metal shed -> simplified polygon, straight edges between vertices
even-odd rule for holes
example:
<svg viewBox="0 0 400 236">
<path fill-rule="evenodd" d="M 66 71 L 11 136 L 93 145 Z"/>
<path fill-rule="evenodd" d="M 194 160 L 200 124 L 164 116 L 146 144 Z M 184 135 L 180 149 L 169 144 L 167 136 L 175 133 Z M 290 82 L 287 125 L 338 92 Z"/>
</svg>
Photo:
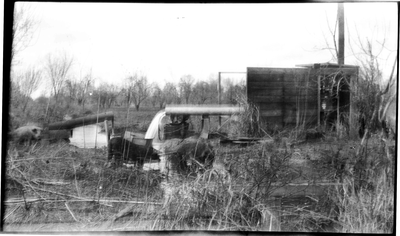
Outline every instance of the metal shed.
<svg viewBox="0 0 400 236">
<path fill-rule="evenodd" d="M 249 101 L 259 107 L 261 117 L 270 127 L 279 128 L 283 128 L 289 126 L 319 126 L 323 124 L 332 124 L 338 119 L 351 127 L 352 119 L 351 94 L 352 82 L 357 78 L 358 70 L 358 66 L 346 65 L 341 65 L 329 63 L 315 64 L 299 65 L 295 68 L 281 68 L 247 67 L 247 93 Z"/>
</svg>

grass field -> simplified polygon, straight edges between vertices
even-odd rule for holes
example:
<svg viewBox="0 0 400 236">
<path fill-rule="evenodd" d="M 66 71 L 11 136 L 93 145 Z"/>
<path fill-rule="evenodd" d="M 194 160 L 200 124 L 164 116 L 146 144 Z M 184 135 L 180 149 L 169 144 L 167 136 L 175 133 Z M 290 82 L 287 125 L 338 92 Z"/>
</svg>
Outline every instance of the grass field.
<svg viewBox="0 0 400 236">
<path fill-rule="evenodd" d="M 368 145 L 360 145 L 359 140 L 338 139 L 332 134 L 313 140 L 294 139 L 289 132 L 282 132 L 273 137 L 273 142 L 255 143 L 243 145 L 220 144 L 218 139 L 211 140 L 215 154 L 215 160 L 212 168 L 195 172 L 167 181 L 160 172 L 124 167 L 106 167 L 107 149 L 80 149 L 61 142 L 52 144 L 34 144 L 26 153 L 9 146 L 5 160 L 6 180 L 3 219 L 3 231 L 104 231 L 157 230 L 230 230 L 307 232 L 388 233 L 393 230 L 394 208 L 394 155 L 391 149 L 374 136 L 370 138 Z M 144 133 L 158 109 L 146 108 L 138 112 L 133 109 L 113 108 L 116 130 L 121 132 L 126 128 Z M 223 120 L 222 132 L 228 135 L 240 135 L 241 128 L 239 122 Z M 313 189 L 311 185 L 316 182 L 337 183 L 331 186 Z M 191 128 L 199 132 L 199 118 L 193 118 Z M 213 117 L 211 130 L 216 132 L 218 119 Z M 284 191 L 280 196 L 274 196 L 274 192 Z"/>
</svg>

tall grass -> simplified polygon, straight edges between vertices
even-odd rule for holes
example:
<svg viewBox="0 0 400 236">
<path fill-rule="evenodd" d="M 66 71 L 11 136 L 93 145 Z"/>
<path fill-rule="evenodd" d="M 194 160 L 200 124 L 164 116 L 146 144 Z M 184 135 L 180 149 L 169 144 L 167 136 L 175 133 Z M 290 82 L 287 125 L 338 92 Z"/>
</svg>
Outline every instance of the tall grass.
<svg viewBox="0 0 400 236">
<path fill-rule="evenodd" d="M 251 137 L 263 137 L 268 134 L 265 130 L 266 125 L 264 123 L 261 118 L 260 113 L 258 106 L 248 101 L 247 96 L 239 93 L 236 99 L 240 106 L 244 108 L 244 112 L 240 114 L 239 115 L 239 119 L 240 121 L 238 125 L 238 129 L 241 134 Z"/>
<path fill-rule="evenodd" d="M 282 208 L 281 199 L 271 198 L 271 193 L 279 187 L 292 183 L 300 178 L 304 178 L 301 167 L 294 169 L 290 162 L 294 155 L 305 157 L 302 147 L 291 148 L 283 140 L 285 136 L 292 144 L 304 136 L 304 130 L 288 130 L 277 135 L 282 137 L 283 148 L 280 142 L 257 144 L 245 147 L 214 145 L 215 161 L 212 169 L 203 170 L 181 176 L 178 181 L 166 182 L 159 172 L 124 168 L 103 168 L 106 161 L 106 149 L 95 152 L 85 149 L 78 149 L 61 144 L 43 145 L 38 144 L 31 147 L 28 152 L 17 151 L 11 144 L 6 159 L 6 201 L 3 222 L 10 224 L 26 224 L 37 230 L 51 229 L 51 224 L 68 222 L 78 224 L 81 230 L 202 230 L 326 231 L 325 225 L 335 225 L 330 231 L 357 233 L 363 232 L 374 233 L 391 233 L 394 226 L 394 154 L 391 146 L 375 137 L 355 147 L 354 152 L 348 151 L 349 141 L 337 142 L 342 138 L 336 137 L 326 144 L 332 146 L 331 150 L 317 151 L 326 161 L 329 171 L 326 175 L 336 179 L 342 184 L 329 192 L 329 198 L 325 196 L 309 196 L 309 201 L 299 200 L 292 206 Z M 240 106 L 245 106 L 245 112 L 239 116 L 240 120 L 230 127 L 230 131 L 240 135 L 263 137 L 267 135 L 257 108 L 243 101 Z M 129 126 L 136 125 L 145 127 L 156 111 L 133 113 L 129 120 Z M 319 162 L 317 168 L 324 168 L 323 162 Z M 115 115 L 126 118 L 123 113 Z M 333 144 L 339 147 L 334 150 Z"/>
<path fill-rule="evenodd" d="M 275 151 L 275 144 L 257 144 L 249 148 L 218 148 L 216 154 L 218 159 L 213 168 L 186 175 L 170 182 L 168 188 L 162 188 L 166 184 L 158 172 L 121 168 L 104 168 L 105 159 L 105 149 L 95 153 L 90 150 L 82 150 L 60 144 L 33 147 L 30 152 L 17 155 L 11 148 L 6 161 L 7 167 L 6 182 L 11 184 L 6 191 L 5 223 L 30 225 L 35 229 L 42 224 L 41 229 L 50 229 L 58 223 L 77 223 L 83 229 L 110 230 L 114 229 L 129 230 L 180 230 L 184 229 L 219 230 L 276 230 L 279 225 L 274 210 L 269 204 L 270 199 L 269 195 L 273 188 L 270 183 L 277 181 L 277 176 L 283 181 L 290 182 L 295 176 L 287 169 L 288 153 Z"/>
<path fill-rule="evenodd" d="M 340 231 L 347 233 L 392 233 L 394 228 L 394 169 L 394 153 L 386 153 L 387 143 L 380 141 L 379 136 L 374 136 L 364 144 L 357 147 L 358 151 L 354 155 L 347 158 L 346 166 L 347 170 L 342 179 L 343 185 L 337 188 L 332 192 L 331 197 L 334 201 L 337 208 L 337 216 L 341 227 Z"/>
<path fill-rule="evenodd" d="M 340 232 L 351 233 L 393 233 L 394 221 L 394 188 L 388 186 L 384 175 L 380 175 L 375 181 L 376 186 L 373 189 L 361 188 L 357 191 L 354 191 L 357 187 L 352 179 L 348 178 L 345 179 L 344 184 L 341 188 L 336 189 L 336 203 L 338 207 L 338 220 L 342 228 Z"/>
<path fill-rule="evenodd" d="M 29 152 L 18 152 L 11 145 L 6 160 L 6 172 L 5 211 L 3 222 L 9 225 L 18 224 L 30 225 L 35 228 L 42 223 L 44 228 L 54 226 L 58 223 L 79 223 L 82 229 L 93 227 L 104 223 L 117 217 L 119 212 L 125 208 L 128 203 L 138 204 L 137 209 L 145 209 L 154 202 L 158 201 L 162 197 L 162 193 L 158 186 L 160 178 L 159 174 L 152 172 L 146 172 L 136 169 L 121 169 L 103 168 L 106 161 L 106 150 L 101 149 L 95 153 L 89 149 L 79 149 L 63 144 L 44 145 L 38 144 L 34 147 L 31 147 Z"/>
<path fill-rule="evenodd" d="M 160 215 L 154 225 L 154 229 L 164 229 L 168 230 L 185 229 L 220 230 L 245 230 L 249 231 L 256 230 L 278 230 L 279 222 L 274 209 L 269 203 L 274 200 L 269 196 L 275 187 L 271 184 L 279 180 L 283 185 L 296 178 L 288 167 L 289 154 L 285 152 L 271 151 L 276 149 L 275 144 L 260 144 L 247 148 L 218 148 L 216 158 L 212 169 L 197 173 L 193 179 L 184 178 L 184 182 L 177 182 L 168 186 L 170 191 Z"/>
</svg>

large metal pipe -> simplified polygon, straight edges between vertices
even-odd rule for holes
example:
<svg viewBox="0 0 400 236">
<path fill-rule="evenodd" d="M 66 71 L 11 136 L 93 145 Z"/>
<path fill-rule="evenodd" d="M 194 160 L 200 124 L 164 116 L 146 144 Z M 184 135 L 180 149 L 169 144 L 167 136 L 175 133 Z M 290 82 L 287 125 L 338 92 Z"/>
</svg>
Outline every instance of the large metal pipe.
<svg viewBox="0 0 400 236">
<path fill-rule="evenodd" d="M 242 113 L 244 112 L 244 108 L 243 107 L 228 105 L 212 105 L 209 104 L 205 105 L 167 105 L 165 109 L 166 115 L 172 115 L 170 114 L 179 115 L 230 115 Z"/>
<path fill-rule="evenodd" d="M 111 112 L 105 112 L 107 113 L 103 113 L 96 115 L 92 115 L 84 117 L 69 120 L 60 122 L 53 123 L 48 125 L 48 129 L 51 130 L 72 129 L 74 128 L 83 126 L 97 123 L 102 122 L 106 120 L 110 120 L 113 121 L 114 119 L 114 114 Z"/>
</svg>

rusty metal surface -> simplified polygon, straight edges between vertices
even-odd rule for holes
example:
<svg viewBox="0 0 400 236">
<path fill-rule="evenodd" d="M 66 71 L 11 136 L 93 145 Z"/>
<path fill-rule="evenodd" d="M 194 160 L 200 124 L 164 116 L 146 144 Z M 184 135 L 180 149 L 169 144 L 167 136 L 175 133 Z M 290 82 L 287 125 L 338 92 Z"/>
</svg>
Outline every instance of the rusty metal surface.
<svg viewBox="0 0 400 236">
<path fill-rule="evenodd" d="M 268 123 L 280 126 L 299 123 L 298 118 L 305 118 L 306 123 L 316 123 L 316 118 L 318 107 L 317 102 L 318 86 L 315 74 L 311 73 L 311 69 L 299 68 L 248 68 L 247 81 L 247 94 L 250 101 L 259 106 L 261 117 Z M 301 116 L 298 115 L 299 111 Z"/>
<path fill-rule="evenodd" d="M 312 125 L 318 124 L 320 107 L 319 102 L 320 98 L 319 93 L 319 77 L 324 76 L 330 78 L 334 75 L 341 73 L 346 76 L 353 76 L 358 74 L 358 66 L 326 64 L 321 64 L 299 65 L 308 68 L 277 68 L 251 67 L 247 68 L 247 94 L 249 101 L 259 106 L 261 116 L 266 123 L 280 127 L 301 123 Z M 341 103 L 350 103 L 342 94 L 340 99 Z"/>
</svg>

